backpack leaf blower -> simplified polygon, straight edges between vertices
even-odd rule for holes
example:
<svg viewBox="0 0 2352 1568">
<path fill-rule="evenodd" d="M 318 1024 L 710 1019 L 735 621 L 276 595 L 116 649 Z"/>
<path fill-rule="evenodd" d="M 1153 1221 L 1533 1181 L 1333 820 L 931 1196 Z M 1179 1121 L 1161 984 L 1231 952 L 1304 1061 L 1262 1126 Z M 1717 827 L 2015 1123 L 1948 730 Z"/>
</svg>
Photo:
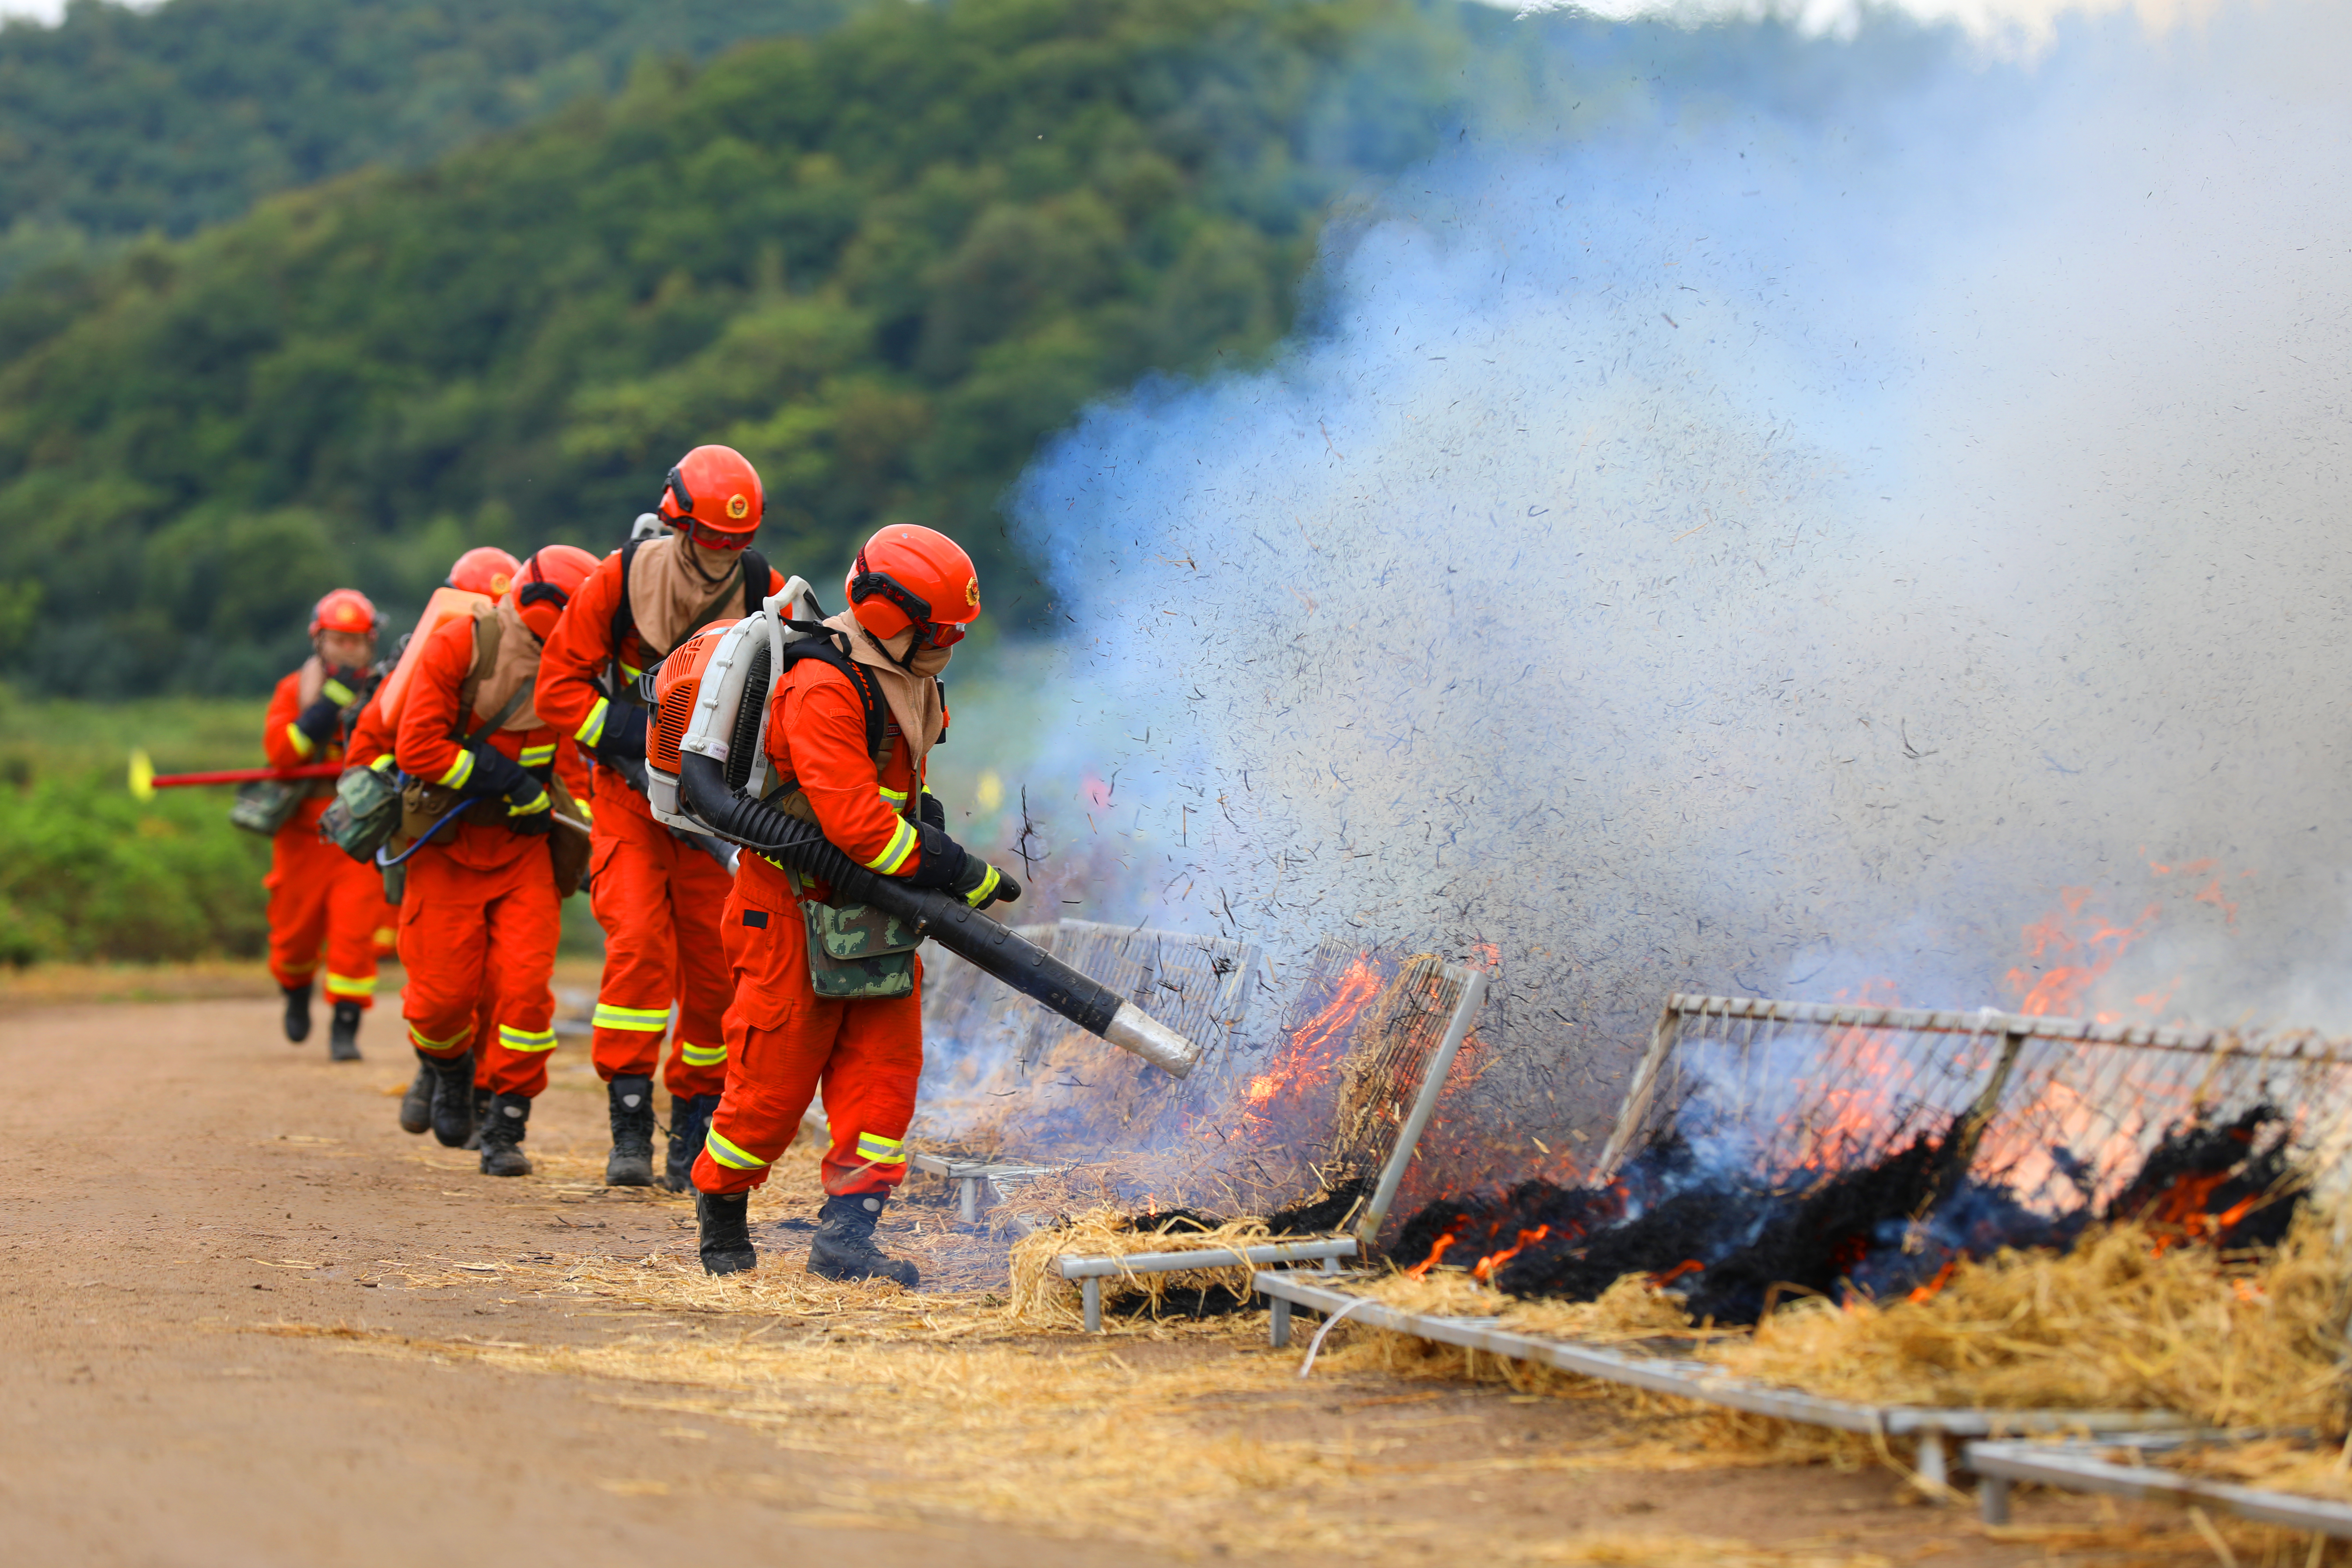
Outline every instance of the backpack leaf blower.
<svg viewBox="0 0 2352 1568">
<path fill-rule="evenodd" d="M 701 632 L 670 654 L 656 680 L 656 710 L 647 743 L 648 801 L 656 819 L 686 831 L 715 835 L 832 887 L 835 900 L 869 905 L 898 917 L 978 968 L 1097 1036 L 1181 1079 L 1200 1058 L 1200 1047 L 1129 1002 L 945 890 L 919 889 L 856 864 L 813 826 L 764 802 L 771 672 L 783 666 L 782 651 L 824 615 L 803 579 L 795 577 L 751 616 Z"/>
</svg>

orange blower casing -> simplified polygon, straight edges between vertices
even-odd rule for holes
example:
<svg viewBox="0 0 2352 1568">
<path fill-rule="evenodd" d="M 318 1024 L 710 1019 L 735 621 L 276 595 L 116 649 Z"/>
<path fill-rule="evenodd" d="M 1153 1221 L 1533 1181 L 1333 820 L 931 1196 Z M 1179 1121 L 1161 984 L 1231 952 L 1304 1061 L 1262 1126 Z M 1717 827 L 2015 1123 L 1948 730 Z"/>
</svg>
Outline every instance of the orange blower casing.
<svg viewBox="0 0 2352 1568">
<path fill-rule="evenodd" d="M 710 625 L 672 652 L 655 674 L 655 713 L 647 728 L 646 760 L 649 802 L 656 818 L 673 826 L 692 826 L 682 810 L 678 794 L 681 743 L 688 729 L 704 675 L 724 632 L 737 623 L 730 620 Z"/>
</svg>

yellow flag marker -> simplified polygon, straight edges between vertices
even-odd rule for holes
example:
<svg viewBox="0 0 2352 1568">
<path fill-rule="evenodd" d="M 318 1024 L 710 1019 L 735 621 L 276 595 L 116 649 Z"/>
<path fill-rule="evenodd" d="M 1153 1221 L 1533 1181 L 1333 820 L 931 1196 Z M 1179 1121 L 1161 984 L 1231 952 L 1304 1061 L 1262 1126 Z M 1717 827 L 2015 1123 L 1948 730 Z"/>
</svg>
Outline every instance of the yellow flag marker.
<svg viewBox="0 0 2352 1568">
<path fill-rule="evenodd" d="M 153 783 L 155 773 L 151 758 L 142 749 L 133 749 L 130 754 L 128 781 L 130 791 L 135 799 L 143 802 L 152 799 L 155 793 Z"/>
</svg>

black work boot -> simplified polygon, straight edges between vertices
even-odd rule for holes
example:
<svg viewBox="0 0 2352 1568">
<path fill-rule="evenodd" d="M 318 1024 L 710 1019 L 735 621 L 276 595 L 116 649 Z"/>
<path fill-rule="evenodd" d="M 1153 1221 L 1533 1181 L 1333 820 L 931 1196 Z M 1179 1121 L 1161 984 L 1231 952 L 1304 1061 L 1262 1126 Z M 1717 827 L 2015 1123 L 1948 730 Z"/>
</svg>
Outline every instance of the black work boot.
<svg viewBox="0 0 2352 1568">
<path fill-rule="evenodd" d="M 648 1186 L 653 1184 L 652 1142 L 655 1125 L 650 1076 L 618 1076 L 608 1082 L 608 1103 L 612 1144 L 604 1177 L 607 1186 Z"/>
<path fill-rule="evenodd" d="M 404 1132 L 420 1136 L 430 1128 L 433 1093 L 437 1078 L 429 1063 L 421 1058 L 417 1070 L 401 1101 L 398 1124 Z"/>
<path fill-rule="evenodd" d="M 715 1276 L 756 1268 L 757 1255 L 747 1228 L 748 1194 L 715 1194 L 696 1193 L 699 1231 L 698 1252 L 707 1272 Z"/>
<path fill-rule="evenodd" d="M 330 1038 L 330 1058 L 336 1061 L 355 1061 L 362 1059 L 357 1038 L 362 1010 L 355 1001 L 341 1000 L 334 1003 Z"/>
<path fill-rule="evenodd" d="M 307 1040 L 311 1029 L 310 1003 L 312 993 L 312 985 L 306 984 L 300 986 L 283 987 L 285 1005 L 283 1026 L 285 1035 L 289 1043 L 299 1044 Z"/>
<path fill-rule="evenodd" d="M 810 1249 L 807 1271 L 834 1280 L 853 1280 L 872 1278 L 887 1279 L 911 1289 L 919 1283 L 919 1271 L 913 1263 L 890 1258 L 875 1246 L 873 1233 L 887 1197 L 882 1192 L 829 1197 L 820 1211 L 818 1229 Z"/>
<path fill-rule="evenodd" d="M 528 1096 L 500 1092 L 493 1094 L 480 1132 L 480 1169 L 482 1173 L 499 1176 L 523 1176 L 531 1173 L 531 1163 L 520 1148 L 524 1137 L 531 1102 Z"/>
<path fill-rule="evenodd" d="M 721 1097 L 711 1094 L 672 1098 L 672 1121 L 669 1128 L 664 1184 L 674 1193 L 691 1191 L 690 1170 L 705 1146 L 712 1119 Z"/>
<path fill-rule="evenodd" d="M 470 1131 L 462 1146 L 467 1151 L 478 1152 L 481 1147 L 481 1131 L 487 1121 L 492 1092 L 488 1088 L 476 1085 L 470 1089 L 469 1099 L 472 1119 Z"/>
<path fill-rule="evenodd" d="M 464 1147 L 474 1129 L 475 1116 L 470 1093 L 473 1068 L 470 1050 L 447 1058 L 433 1057 L 418 1051 L 421 1070 L 433 1076 L 426 1119 L 438 1142 L 446 1147 Z M 405 1123 L 406 1102 L 404 1099 L 404 1127 Z"/>
</svg>

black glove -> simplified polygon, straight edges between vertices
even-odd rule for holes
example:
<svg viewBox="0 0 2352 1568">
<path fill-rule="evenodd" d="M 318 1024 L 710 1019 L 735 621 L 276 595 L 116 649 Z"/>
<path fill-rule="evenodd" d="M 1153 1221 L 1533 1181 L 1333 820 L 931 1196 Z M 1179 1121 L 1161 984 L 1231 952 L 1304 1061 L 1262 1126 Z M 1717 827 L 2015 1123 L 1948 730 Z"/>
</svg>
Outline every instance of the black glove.
<svg viewBox="0 0 2352 1568">
<path fill-rule="evenodd" d="M 975 856 L 967 855 L 964 872 L 949 888 L 974 909 L 982 910 L 996 901 L 1017 901 L 1023 890 L 1017 880 Z"/>
<path fill-rule="evenodd" d="M 348 709 L 358 703 L 372 685 L 368 671 L 361 667 L 343 666 L 331 668 L 327 671 L 321 689 L 322 699 L 331 699 L 339 709 Z"/>
<path fill-rule="evenodd" d="M 507 825 L 515 833 L 536 836 L 548 835 L 553 825 L 552 801 L 547 791 L 534 779 L 526 774 L 525 779 L 529 793 L 517 792 L 508 795 L 509 811 Z"/>
<path fill-rule="evenodd" d="M 341 707 L 333 698 L 323 694 L 303 710 L 295 721 L 294 727 L 316 747 L 328 742 L 334 734 L 341 721 Z"/>
<path fill-rule="evenodd" d="M 947 824 L 943 806 L 935 795 L 927 790 L 921 793 L 919 810 L 920 821 L 923 825 L 945 830 Z"/>
<path fill-rule="evenodd" d="M 469 749 L 476 764 L 465 786 L 467 795 L 478 797 L 503 797 L 509 807 L 508 826 L 517 832 L 537 834 L 548 832 L 552 821 L 551 802 L 542 784 L 512 758 L 492 747 L 484 745 Z"/>
<path fill-rule="evenodd" d="M 614 701 L 608 707 L 602 733 L 593 751 L 598 761 L 626 773 L 630 763 L 642 763 L 646 757 L 646 736 L 651 710 L 631 702 Z"/>
<path fill-rule="evenodd" d="M 943 828 L 926 821 L 920 828 L 920 852 L 917 868 L 908 879 L 914 887 L 951 890 L 976 909 L 986 909 L 992 902 L 1017 900 L 1022 891 L 1019 883 L 962 847 Z"/>
</svg>

